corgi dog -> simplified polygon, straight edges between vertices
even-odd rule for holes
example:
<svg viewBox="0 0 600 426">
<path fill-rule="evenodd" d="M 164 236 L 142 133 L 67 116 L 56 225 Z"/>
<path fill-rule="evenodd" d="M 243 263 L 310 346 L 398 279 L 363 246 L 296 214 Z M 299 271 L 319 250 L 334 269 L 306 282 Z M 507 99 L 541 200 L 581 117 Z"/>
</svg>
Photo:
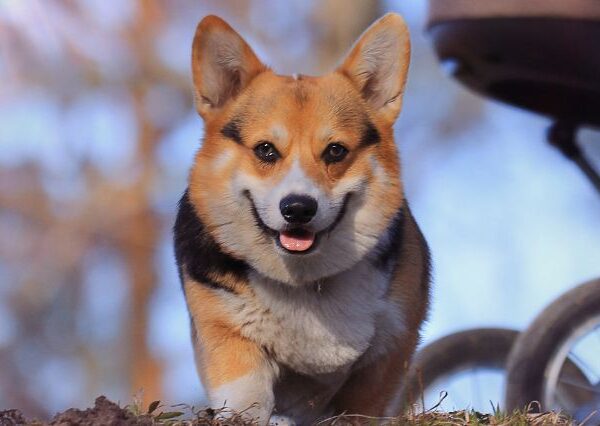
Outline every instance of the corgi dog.
<svg viewBox="0 0 600 426">
<path fill-rule="evenodd" d="M 338 69 L 322 77 L 278 75 L 259 60 L 249 45 L 226 22 L 215 16 L 205 17 L 198 25 L 192 46 L 192 69 L 196 109 L 205 122 L 205 133 L 201 149 L 197 152 L 174 227 L 175 255 L 190 317 L 196 366 L 212 407 L 242 411 L 261 424 L 267 424 L 278 416 L 286 416 L 288 423 L 307 424 L 340 413 L 355 413 L 373 416 L 398 415 L 398 387 L 413 354 L 429 301 L 429 249 L 412 215 L 403 192 L 400 164 L 392 128 L 401 108 L 410 55 L 409 33 L 401 16 L 388 13 L 365 31 Z"/>
</svg>

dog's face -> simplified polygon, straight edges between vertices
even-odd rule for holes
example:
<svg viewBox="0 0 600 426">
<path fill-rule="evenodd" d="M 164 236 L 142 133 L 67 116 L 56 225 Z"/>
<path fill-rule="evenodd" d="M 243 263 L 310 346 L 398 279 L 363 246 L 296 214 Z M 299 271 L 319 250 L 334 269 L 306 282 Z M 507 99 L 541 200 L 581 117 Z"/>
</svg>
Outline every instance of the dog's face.
<svg viewBox="0 0 600 426">
<path fill-rule="evenodd" d="M 197 109 L 205 121 L 205 136 L 203 145 L 197 156 L 190 178 L 190 197 L 207 228 L 223 249 L 245 260 L 260 273 L 276 280 L 292 284 L 311 282 L 347 269 L 363 257 L 376 245 L 403 201 L 398 159 L 393 138 L 392 125 L 399 112 L 408 63 L 409 47 L 407 28 L 397 15 L 388 15 L 376 23 L 361 37 L 344 63 L 338 70 L 323 77 L 279 76 L 260 63 L 248 45 L 225 22 L 215 17 L 207 17 L 199 24 L 194 41 L 192 65 Z"/>
</svg>

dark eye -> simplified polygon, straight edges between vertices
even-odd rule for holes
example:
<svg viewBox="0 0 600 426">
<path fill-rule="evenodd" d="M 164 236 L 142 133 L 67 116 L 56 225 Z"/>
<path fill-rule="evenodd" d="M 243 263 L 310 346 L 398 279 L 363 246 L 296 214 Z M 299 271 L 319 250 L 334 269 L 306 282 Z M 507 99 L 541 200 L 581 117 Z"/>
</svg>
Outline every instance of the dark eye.
<svg viewBox="0 0 600 426">
<path fill-rule="evenodd" d="M 323 159 L 326 163 L 333 163 L 342 161 L 348 153 L 348 151 L 345 147 L 340 144 L 336 143 L 332 143 L 327 146 L 322 155 Z"/>
<path fill-rule="evenodd" d="M 254 147 L 254 153 L 261 161 L 270 163 L 274 163 L 280 158 L 280 154 L 272 143 L 262 141 Z"/>
</svg>

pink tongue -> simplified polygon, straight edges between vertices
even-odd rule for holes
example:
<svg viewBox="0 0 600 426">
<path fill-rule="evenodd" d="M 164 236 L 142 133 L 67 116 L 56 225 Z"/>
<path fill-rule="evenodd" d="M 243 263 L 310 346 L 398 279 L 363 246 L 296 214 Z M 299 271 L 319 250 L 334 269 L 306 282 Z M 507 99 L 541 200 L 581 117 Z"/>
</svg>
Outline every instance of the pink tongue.
<svg viewBox="0 0 600 426">
<path fill-rule="evenodd" d="M 279 234 L 280 242 L 287 250 L 292 251 L 299 251 L 299 252 L 308 250 L 314 243 L 315 235 L 308 233 L 305 235 L 300 236 L 288 234 L 283 232 Z"/>
</svg>

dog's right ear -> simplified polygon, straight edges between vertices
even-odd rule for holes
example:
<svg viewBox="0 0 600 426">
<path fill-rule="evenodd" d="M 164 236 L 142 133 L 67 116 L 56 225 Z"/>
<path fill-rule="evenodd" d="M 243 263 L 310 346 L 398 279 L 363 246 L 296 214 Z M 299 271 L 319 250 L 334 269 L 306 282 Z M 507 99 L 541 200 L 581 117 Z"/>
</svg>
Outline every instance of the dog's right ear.
<svg viewBox="0 0 600 426">
<path fill-rule="evenodd" d="M 211 15 L 206 17 L 198 24 L 193 41 L 192 54 L 192 69 L 194 88 L 195 105 L 198 112 L 206 121 L 214 112 L 240 93 L 256 75 L 267 69 L 260 61 L 250 47 L 235 30 L 219 17 Z"/>
</svg>

